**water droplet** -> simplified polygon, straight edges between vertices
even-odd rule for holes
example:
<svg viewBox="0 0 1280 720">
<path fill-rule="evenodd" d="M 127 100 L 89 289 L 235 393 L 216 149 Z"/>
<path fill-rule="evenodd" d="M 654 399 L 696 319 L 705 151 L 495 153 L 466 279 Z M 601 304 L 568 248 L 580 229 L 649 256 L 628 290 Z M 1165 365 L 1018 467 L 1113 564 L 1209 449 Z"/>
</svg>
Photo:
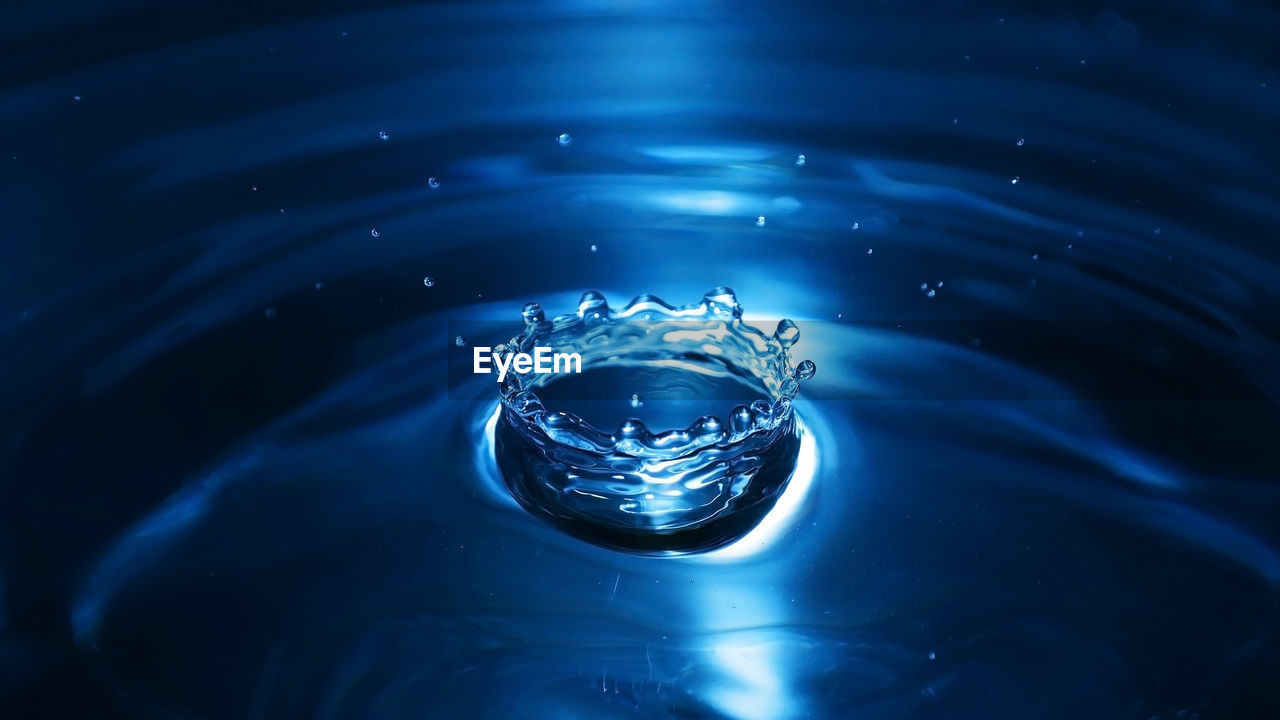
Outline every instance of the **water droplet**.
<svg viewBox="0 0 1280 720">
<path fill-rule="evenodd" d="M 713 289 L 704 295 L 703 300 L 709 309 L 721 318 L 736 318 L 741 316 L 742 310 L 735 293 L 731 288 L 721 286 Z"/>
<path fill-rule="evenodd" d="M 1019 138 L 1016 142 L 1016 146 L 1021 147 L 1025 145 L 1025 139 L 1023 138 Z"/>
<path fill-rule="evenodd" d="M 255 186 L 251 186 L 251 191 L 253 192 L 257 192 L 258 190 L 258 186 L 254 185 Z"/>
<path fill-rule="evenodd" d="M 73 96 L 73 101 L 76 102 L 80 102 L 82 98 L 79 94 Z"/>
<path fill-rule="evenodd" d="M 952 122 L 953 126 L 956 125 L 958 125 L 959 121 L 959 120 L 958 116 L 957 118 L 953 118 Z"/>
<path fill-rule="evenodd" d="M 458 347 L 464 347 L 467 343 L 466 339 L 461 335 L 457 335 L 454 340 L 454 344 Z"/>
<path fill-rule="evenodd" d="M 926 293 L 927 297 L 931 298 L 935 297 L 936 293 L 936 291 L 932 289 L 929 289 Z"/>
<path fill-rule="evenodd" d="M 376 228 L 371 228 L 370 233 L 371 237 L 375 238 L 380 237 L 380 231 Z"/>
<path fill-rule="evenodd" d="M 1068 251 L 1069 250 L 1073 249 L 1073 244 L 1068 244 L 1067 247 Z"/>
<path fill-rule="evenodd" d="M 963 56 L 963 60 L 967 63 L 971 61 L 971 55 L 967 54 Z"/>
<path fill-rule="evenodd" d="M 323 282 L 315 282 L 314 286 L 316 290 L 322 290 L 324 286 Z"/>
<path fill-rule="evenodd" d="M 1032 255 L 1032 259 L 1034 260 L 1038 260 L 1039 257 L 1038 253 L 1036 253 Z"/>
<path fill-rule="evenodd" d="M 1078 229 L 1075 233 L 1077 237 L 1083 237 L 1084 233 L 1084 229 Z"/>
<path fill-rule="evenodd" d="M 781 319 L 778 324 L 775 331 L 775 337 L 783 346 L 788 348 L 799 340 L 799 330 L 795 323 L 789 319 Z"/>
<path fill-rule="evenodd" d="M 428 178 L 427 183 L 429 188 L 433 189 L 437 189 L 440 185 L 440 181 L 435 177 L 433 176 Z"/>
<path fill-rule="evenodd" d="M 618 426 L 617 435 L 622 438 L 637 438 L 642 436 L 646 431 L 644 424 L 640 421 L 636 419 L 626 419 Z"/>
<path fill-rule="evenodd" d="M 431 276 L 425 276 L 423 279 L 423 283 L 425 287 L 433 287 L 436 283 L 435 279 Z"/>
<path fill-rule="evenodd" d="M 381 130 L 378 134 L 379 139 L 384 142 L 389 140 L 390 134 L 385 130 Z"/>
<path fill-rule="evenodd" d="M 936 660 L 936 653 L 931 651 L 928 655 L 929 660 Z"/>
<path fill-rule="evenodd" d="M 629 402 L 630 406 L 637 409 L 643 406 L 643 402 L 638 394 L 633 394 Z"/>
<path fill-rule="evenodd" d="M 527 324 L 541 323 L 545 321 L 545 313 L 538 302 L 528 302 L 522 308 L 521 312 L 523 320 Z"/>
<path fill-rule="evenodd" d="M 919 287 L 921 291 L 924 291 L 928 289 L 928 284 L 924 282 L 922 282 Z"/>
<path fill-rule="evenodd" d="M 855 221 L 851 227 L 850 225 L 850 230 L 855 231 L 859 230 L 860 228 L 860 223 Z"/>
<path fill-rule="evenodd" d="M 806 156 L 803 154 L 798 154 L 795 160 L 795 164 L 798 166 L 804 166 L 806 163 Z"/>
<path fill-rule="evenodd" d="M 940 288 L 944 285 L 943 281 L 939 281 L 936 283 L 936 287 Z"/>
<path fill-rule="evenodd" d="M 273 308 L 267 308 L 264 312 L 264 316 L 268 319 L 274 319 L 276 316 L 276 310 Z"/>
<path fill-rule="evenodd" d="M 1154 229 L 1154 234 L 1156 235 L 1160 235 L 1162 231 L 1163 230 L 1159 227 L 1158 227 Z"/>
<path fill-rule="evenodd" d="M 867 253 L 865 253 L 869 255 L 873 254 L 873 248 L 868 248 Z"/>
<path fill-rule="evenodd" d="M 1082 66 L 1086 65 L 1086 61 L 1087 62 L 1085 59 L 1081 59 L 1079 63 Z"/>
<path fill-rule="evenodd" d="M 806 380 L 812 378 L 816 373 L 816 364 L 810 360 L 803 360 L 796 368 L 794 372 L 794 377 L 798 380 Z"/>
<path fill-rule="evenodd" d="M 766 219 L 765 216 L 758 216 L 755 223 L 757 227 L 764 227 L 766 223 Z"/>
<path fill-rule="evenodd" d="M 1011 180 L 1011 184 L 1018 184 L 1020 181 L 1020 176 L 1016 176 Z"/>
<path fill-rule="evenodd" d="M 572 141 L 572 136 L 568 133 L 561 133 L 557 139 L 558 144 L 562 147 L 566 147 L 570 145 Z"/>
<path fill-rule="evenodd" d="M 599 318 L 600 316 L 608 313 L 609 309 L 607 301 L 603 295 L 597 291 L 592 290 L 584 292 L 579 301 L 578 312 L 581 317 L 592 317 Z"/>
<path fill-rule="evenodd" d="M 279 213 L 281 214 L 285 214 L 286 212 L 284 208 L 279 208 Z"/>
<path fill-rule="evenodd" d="M 589 250 L 590 248 L 590 252 L 594 253 L 598 252 L 598 246 L 595 244 L 591 244 Z"/>
<path fill-rule="evenodd" d="M 342 31 L 339 36 L 345 39 L 349 36 L 349 32 L 347 31 Z"/>
</svg>

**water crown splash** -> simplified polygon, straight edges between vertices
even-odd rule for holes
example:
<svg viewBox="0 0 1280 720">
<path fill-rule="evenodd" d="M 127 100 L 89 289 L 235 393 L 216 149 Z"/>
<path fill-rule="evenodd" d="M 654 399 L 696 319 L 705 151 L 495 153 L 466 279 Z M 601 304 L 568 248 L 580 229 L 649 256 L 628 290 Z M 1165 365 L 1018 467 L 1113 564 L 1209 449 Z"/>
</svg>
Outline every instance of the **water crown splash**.
<svg viewBox="0 0 1280 720">
<path fill-rule="evenodd" d="M 767 514 L 785 488 L 796 463 L 801 433 L 791 406 L 801 383 L 817 372 L 811 360 L 793 364 L 790 349 L 800 337 L 796 324 L 783 318 L 771 334 L 745 323 L 736 296 L 729 288 L 715 288 L 694 305 L 672 306 L 652 295 L 639 295 L 619 311 L 612 311 L 601 293 L 584 292 L 576 312 L 548 320 L 539 304 L 529 302 L 522 310 L 526 330 L 494 350 L 495 354 L 534 353 L 537 348 L 581 356 L 581 374 L 508 373 L 500 383 L 501 413 L 494 431 L 496 462 L 510 492 L 525 509 L 574 537 L 614 549 L 656 555 L 702 552 L 725 546 L 746 534 Z M 736 401 L 726 417 L 699 413 L 691 423 L 680 425 L 710 400 Z M 676 428 L 655 431 L 650 426 Z"/>
</svg>

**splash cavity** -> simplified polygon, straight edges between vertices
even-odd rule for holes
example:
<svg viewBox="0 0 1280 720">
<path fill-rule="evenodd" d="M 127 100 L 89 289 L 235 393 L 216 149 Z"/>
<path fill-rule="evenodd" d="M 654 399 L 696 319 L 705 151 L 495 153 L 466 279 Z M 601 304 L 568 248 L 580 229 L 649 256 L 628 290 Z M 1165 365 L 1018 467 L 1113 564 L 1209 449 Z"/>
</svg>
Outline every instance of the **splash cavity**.
<svg viewBox="0 0 1280 720">
<path fill-rule="evenodd" d="M 800 335 L 795 323 L 783 319 L 771 334 L 743 322 L 741 306 L 730 288 L 715 288 L 697 304 L 674 307 L 651 295 L 639 295 L 619 311 L 612 310 L 599 292 L 585 292 L 576 312 L 549 320 L 535 302 L 523 307 L 524 332 L 492 350 L 492 358 L 507 358 L 507 371 L 499 378 L 501 413 L 494 430 L 495 456 L 506 486 L 525 509 L 569 534 L 605 547 L 646 554 L 683 554 L 717 549 L 743 536 L 760 522 L 785 488 L 796 463 L 801 434 L 792 406 L 801 382 L 813 376 L 816 368 L 810 360 L 793 365 L 790 349 Z M 539 351 L 551 368 L 557 355 L 577 357 L 578 373 L 536 372 Z"/>
</svg>

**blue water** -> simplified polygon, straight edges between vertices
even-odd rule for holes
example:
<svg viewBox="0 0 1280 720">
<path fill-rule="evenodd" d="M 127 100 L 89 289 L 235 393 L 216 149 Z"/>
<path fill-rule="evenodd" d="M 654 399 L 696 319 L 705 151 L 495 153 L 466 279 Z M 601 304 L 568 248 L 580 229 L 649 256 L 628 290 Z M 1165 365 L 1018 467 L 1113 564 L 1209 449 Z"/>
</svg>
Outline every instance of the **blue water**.
<svg viewBox="0 0 1280 720">
<path fill-rule="evenodd" d="M 56 0 L 0 10 L 0 273 L 0 715 L 7 717 L 272 718 L 1082 718 L 1264 718 L 1280 716 L 1280 330 L 1279 11 L 1267 2 L 1118 3 L 575 1 L 536 3 L 166 3 Z M 562 313 L 593 289 L 619 304 L 641 292 L 690 303 L 714 286 L 732 286 L 751 316 L 797 321 L 800 353 L 820 368 L 793 404 L 802 437 L 788 482 L 767 515 L 735 544 L 673 558 L 618 552 L 560 531 L 515 502 L 494 461 L 497 383 L 462 369 L 469 343 L 514 335 L 527 300 Z"/>
</svg>

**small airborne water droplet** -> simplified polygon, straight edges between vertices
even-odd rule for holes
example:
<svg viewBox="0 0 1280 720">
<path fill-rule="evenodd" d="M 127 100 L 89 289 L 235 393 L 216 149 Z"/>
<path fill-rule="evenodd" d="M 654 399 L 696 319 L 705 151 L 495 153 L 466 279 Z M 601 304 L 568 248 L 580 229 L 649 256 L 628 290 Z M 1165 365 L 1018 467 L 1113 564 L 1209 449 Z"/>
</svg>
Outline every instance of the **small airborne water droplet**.
<svg viewBox="0 0 1280 720">
<path fill-rule="evenodd" d="M 589 250 L 590 248 L 590 252 L 594 253 L 598 252 L 598 246 L 594 244 L 591 244 Z"/>
<path fill-rule="evenodd" d="M 432 287 L 437 283 L 432 276 L 425 276 L 423 279 L 423 283 L 425 287 Z"/>
<path fill-rule="evenodd" d="M 922 291 L 928 290 L 928 284 L 922 282 L 919 287 L 920 287 L 921 292 Z"/>
<path fill-rule="evenodd" d="M 873 254 L 873 248 L 868 248 L 867 253 L 865 253 L 869 255 Z"/>
<path fill-rule="evenodd" d="M 274 319 L 276 316 L 276 310 L 273 308 L 267 308 L 264 312 L 264 316 L 268 319 Z"/>
<path fill-rule="evenodd" d="M 629 402 L 632 408 L 639 408 L 643 406 L 643 402 L 638 394 L 633 394 Z"/>
<path fill-rule="evenodd" d="M 855 231 L 859 230 L 860 228 L 860 223 L 855 221 L 851 227 L 850 225 L 850 230 Z"/>
<path fill-rule="evenodd" d="M 806 156 L 803 154 L 798 154 L 795 160 L 795 164 L 798 166 L 804 166 L 806 163 Z"/>
<path fill-rule="evenodd" d="M 384 142 L 389 140 L 390 134 L 385 130 L 381 130 L 378 134 L 379 139 Z"/>
<path fill-rule="evenodd" d="M 1016 146 L 1020 147 L 1024 146 L 1025 142 L 1025 138 L 1019 138 L 1016 142 Z"/>
<path fill-rule="evenodd" d="M 1039 257 L 1038 253 L 1036 253 L 1032 255 L 1032 259 L 1034 260 L 1038 260 Z"/>
<path fill-rule="evenodd" d="M 557 141 L 560 146 L 565 147 L 569 146 L 572 141 L 572 136 L 568 133 L 562 133 L 557 137 Z"/>
<path fill-rule="evenodd" d="M 454 340 L 455 345 L 459 347 L 465 347 L 467 340 L 461 335 L 457 335 Z"/>
<path fill-rule="evenodd" d="M 316 290 L 322 290 L 324 286 L 322 282 L 315 282 L 314 286 Z"/>
<path fill-rule="evenodd" d="M 430 189 L 437 189 L 440 185 L 440 181 L 435 177 L 433 176 L 428 178 L 427 183 Z"/>
<path fill-rule="evenodd" d="M 1020 181 L 1020 176 L 1016 176 L 1011 180 L 1011 184 L 1018 184 Z"/>
<path fill-rule="evenodd" d="M 929 289 L 926 294 L 927 297 L 931 298 L 935 297 L 936 293 L 936 291 L 932 289 Z"/>
<path fill-rule="evenodd" d="M 376 228 L 371 228 L 370 233 L 371 237 L 376 238 L 380 236 L 380 231 Z"/>
<path fill-rule="evenodd" d="M 764 227 L 766 223 L 766 219 L 765 216 L 758 216 L 755 223 L 757 227 Z"/>
</svg>

